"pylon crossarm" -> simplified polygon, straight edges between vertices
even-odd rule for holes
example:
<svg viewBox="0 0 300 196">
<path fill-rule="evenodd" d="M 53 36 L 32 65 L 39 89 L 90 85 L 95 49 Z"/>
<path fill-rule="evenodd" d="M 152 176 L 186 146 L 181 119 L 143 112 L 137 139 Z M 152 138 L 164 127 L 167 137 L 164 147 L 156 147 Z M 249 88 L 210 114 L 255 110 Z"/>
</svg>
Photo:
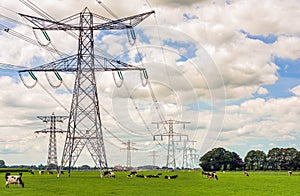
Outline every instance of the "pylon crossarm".
<svg viewBox="0 0 300 196">
<path fill-rule="evenodd" d="M 142 71 L 146 69 L 144 68 L 143 68 L 131 65 L 121 61 L 120 60 L 110 59 L 106 57 L 98 56 L 100 55 L 95 55 L 95 71 L 120 71 L 133 70 L 137 70 Z"/>
<path fill-rule="evenodd" d="M 161 134 L 153 135 L 153 138 L 160 137 L 161 138 L 166 136 L 179 137 L 180 141 L 185 141 L 181 139 L 184 138 L 182 137 L 186 138 L 187 141 L 188 139 L 188 135 L 180 134 L 178 134 L 174 132 L 172 133 L 165 133 Z"/>
<path fill-rule="evenodd" d="M 164 120 L 166 121 L 156 122 L 152 122 L 152 124 L 188 124 L 192 122 L 189 122 L 184 121 L 170 120 Z"/>
<path fill-rule="evenodd" d="M 83 28 L 77 25 L 72 25 L 66 23 L 77 19 L 80 18 L 80 13 L 69 17 L 64 19 L 60 21 L 55 21 L 41 18 L 24 14 L 19 13 L 20 17 L 21 16 L 30 22 L 34 25 L 33 29 L 48 30 L 79 30 Z M 92 14 L 96 17 L 107 21 L 109 21 L 104 23 L 96 25 L 91 28 L 94 30 L 118 30 L 130 28 L 134 27 L 140 23 L 145 19 L 150 16 L 150 15 L 156 13 L 153 11 L 152 11 L 144 13 L 116 20 L 111 20 L 101 16 Z M 84 27 L 84 28 L 88 29 L 92 27 Z"/>
<path fill-rule="evenodd" d="M 77 71 L 77 60 L 78 56 L 77 55 L 73 55 L 68 57 L 39 66 L 33 68 L 20 70 L 19 72 L 26 72 L 33 71 L 40 72 L 38 71 L 46 72 L 44 71 L 69 72 L 73 72 Z M 118 71 L 135 70 L 144 71 L 145 69 L 146 68 L 137 67 L 120 61 L 107 58 L 100 56 L 95 56 L 95 71 Z M 82 67 L 82 72 L 86 69 Z M 87 71 L 90 69 L 85 70 Z"/>
<path fill-rule="evenodd" d="M 69 72 L 73 72 L 77 70 L 77 55 L 73 55 L 68 57 L 55 61 L 39 66 L 33 68 L 21 70 L 18 72 L 22 72 L 37 71 L 35 72 L 41 71 L 45 72 L 46 71 L 55 71 L 60 72 L 58 71 Z"/>
<path fill-rule="evenodd" d="M 77 30 L 81 27 L 77 26 L 68 24 L 65 23 L 80 18 L 80 14 L 76 14 L 60 21 L 55 21 L 41 18 L 24 14 L 20 13 L 19 14 L 20 16 L 24 18 L 30 22 L 34 25 L 33 29 L 48 30 Z"/>
<path fill-rule="evenodd" d="M 92 28 L 95 30 L 120 30 L 134 27 L 140 23 L 145 19 L 150 16 L 150 15 L 155 13 L 155 11 L 152 11 L 148 12 L 132 16 L 119 19 L 110 21 L 110 22 L 105 23 L 97 25 Z"/>
<path fill-rule="evenodd" d="M 43 129 L 38 131 L 33 132 L 38 134 L 39 133 L 49 133 L 50 132 L 61 133 L 68 132 L 66 131 L 58 128 L 57 127 L 55 131 L 52 130 L 48 128 Z"/>
</svg>

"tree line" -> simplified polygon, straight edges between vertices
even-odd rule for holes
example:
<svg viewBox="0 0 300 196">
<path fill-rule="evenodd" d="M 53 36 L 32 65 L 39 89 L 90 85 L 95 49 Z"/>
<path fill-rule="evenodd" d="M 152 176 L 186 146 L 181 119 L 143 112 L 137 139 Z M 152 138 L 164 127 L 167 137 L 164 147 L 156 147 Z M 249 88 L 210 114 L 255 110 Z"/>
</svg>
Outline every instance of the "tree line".
<svg viewBox="0 0 300 196">
<path fill-rule="evenodd" d="M 253 150 L 249 151 L 243 161 L 237 153 L 228 151 L 221 147 L 219 148 L 215 148 L 209 151 L 203 155 L 200 159 L 200 166 L 203 170 L 207 171 L 240 170 L 296 170 L 300 169 L 300 152 L 294 148 L 273 148 L 266 154 L 260 150 Z"/>
</svg>

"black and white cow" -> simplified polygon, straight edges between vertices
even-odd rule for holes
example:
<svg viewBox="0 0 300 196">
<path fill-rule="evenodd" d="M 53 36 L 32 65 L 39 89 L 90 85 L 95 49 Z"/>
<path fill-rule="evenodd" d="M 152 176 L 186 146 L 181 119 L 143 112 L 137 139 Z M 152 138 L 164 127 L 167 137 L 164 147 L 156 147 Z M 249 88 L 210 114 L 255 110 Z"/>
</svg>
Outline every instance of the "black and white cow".
<svg viewBox="0 0 300 196">
<path fill-rule="evenodd" d="M 175 175 L 171 176 L 165 176 L 165 179 L 175 179 L 179 176 L 178 175 Z"/>
<path fill-rule="evenodd" d="M 19 176 L 13 176 L 9 174 L 11 173 L 6 173 L 5 177 L 6 183 L 6 188 L 9 188 L 9 184 L 18 184 L 22 186 L 22 188 L 24 188 L 24 184 L 22 180 L 22 174 L 20 171 Z"/>
<path fill-rule="evenodd" d="M 137 171 L 131 171 L 131 173 L 126 176 L 129 177 L 136 176 L 137 175 Z"/>
<path fill-rule="evenodd" d="M 208 180 L 210 180 L 212 178 L 218 180 L 218 176 L 217 176 L 216 172 L 212 172 L 212 174 L 209 173 L 209 175 L 207 175 Z"/>
<path fill-rule="evenodd" d="M 208 178 L 209 181 L 211 178 L 218 180 L 218 177 L 215 171 L 211 173 L 210 172 L 206 172 L 202 171 L 202 176 L 204 176 Z"/>
<path fill-rule="evenodd" d="M 103 176 L 105 177 L 106 176 L 110 177 L 115 178 L 115 173 L 110 171 L 104 171 Z"/>
<path fill-rule="evenodd" d="M 159 178 L 159 176 L 157 175 L 148 175 L 144 176 L 144 178 Z"/>
</svg>

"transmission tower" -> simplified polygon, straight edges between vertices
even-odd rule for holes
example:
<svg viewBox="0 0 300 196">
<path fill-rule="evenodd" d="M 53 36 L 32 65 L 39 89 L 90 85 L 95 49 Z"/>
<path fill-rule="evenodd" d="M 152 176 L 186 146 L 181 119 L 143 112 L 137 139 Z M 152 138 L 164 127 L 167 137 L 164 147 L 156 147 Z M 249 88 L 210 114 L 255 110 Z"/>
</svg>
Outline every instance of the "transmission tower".
<svg viewBox="0 0 300 196">
<path fill-rule="evenodd" d="M 128 140 L 125 144 L 125 142 L 122 144 L 126 145 L 126 148 L 122 148 L 121 150 L 126 150 L 127 154 L 127 168 L 130 168 L 131 166 L 131 151 L 138 150 L 137 148 L 132 147 L 132 145 L 136 144 L 132 142 L 129 141 L 131 140 Z"/>
<path fill-rule="evenodd" d="M 148 155 L 152 157 L 153 163 L 153 170 L 156 165 L 156 157 L 158 157 L 160 156 L 155 153 L 157 152 L 153 150 L 151 155 Z"/>
<path fill-rule="evenodd" d="M 132 70 L 139 70 L 147 80 L 147 74 L 145 68 L 141 68 L 130 65 L 117 60 L 95 55 L 94 52 L 94 31 L 101 30 L 127 30 L 129 40 L 131 44 L 136 38 L 133 28 L 155 12 L 153 11 L 119 19 L 113 20 L 90 12 L 86 7 L 82 12 L 71 16 L 59 21 L 40 18 L 23 14 L 21 16 L 32 23 L 35 30 L 41 30 L 44 35 L 47 35 L 46 31 L 79 31 L 78 44 L 78 53 L 74 55 L 49 63 L 33 68 L 19 71 L 21 79 L 23 72 L 27 72 L 37 83 L 37 79 L 33 73 L 36 72 L 54 72 L 58 79 L 62 80 L 58 73 L 61 72 L 75 72 L 75 81 L 68 125 L 67 134 L 63 151 L 62 159 L 58 177 L 66 164 L 68 164 L 68 176 L 70 176 L 70 171 L 78 159 L 85 146 L 88 150 L 94 162 L 100 168 L 100 176 L 102 176 L 102 170 L 107 167 L 107 161 L 102 131 L 102 126 L 99 107 L 99 103 L 95 73 L 98 71 L 106 71 L 117 72 L 121 80 L 123 79 L 121 71 Z M 101 22 L 94 22 L 94 20 L 100 20 Z"/>
<path fill-rule="evenodd" d="M 176 169 L 175 153 L 175 149 L 174 142 L 175 142 L 174 137 L 179 137 L 179 141 L 182 141 L 183 136 L 187 141 L 188 139 L 188 135 L 181 134 L 177 133 L 174 132 L 173 129 L 174 124 L 183 124 L 183 127 L 185 127 L 185 123 L 186 124 L 191 122 L 187 122 L 172 120 L 165 120 L 167 121 L 156 122 L 152 122 L 152 124 L 157 124 L 158 127 L 160 125 L 158 124 L 168 125 L 169 129 L 169 130 L 167 133 L 154 135 L 153 138 L 154 142 L 158 136 L 162 141 L 163 139 L 163 137 L 168 137 L 168 147 L 167 160 L 166 167 L 168 168 L 173 167 L 171 168 Z"/>
<path fill-rule="evenodd" d="M 42 120 L 42 121 L 46 123 L 50 122 L 50 128 L 48 128 L 38 131 L 33 132 L 36 133 L 48 133 L 50 134 L 49 141 L 48 153 L 47 166 L 46 165 L 47 170 L 54 168 L 58 171 L 57 154 L 56 135 L 56 133 L 60 133 L 67 132 L 63 130 L 56 127 L 56 123 L 58 122 L 62 123 L 63 121 L 64 120 L 68 118 L 67 116 L 55 116 L 55 114 L 53 112 L 51 116 L 38 116 L 36 117 Z"/>
<path fill-rule="evenodd" d="M 184 143 L 183 150 L 183 158 L 182 167 L 183 169 L 186 168 L 190 167 L 188 166 L 192 164 L 191 159 L 191 157 L 190 158 L 190 164 L 188 162 L 188 151 L 190 152 L 189 155 L 191 156 L 191 151 L 192 149 L 191 147 L 187 147 L 187 143 L 193 143 L 197 141 L 193 141 L 185 140 L 182 142 Z"/>
<path fill-rule="evenodd" d="M 194 148 L 193 148 L 188 149 L 190 150 L 190 155 L 189 153 L 190 157 L 190 166 L 191 168 L 195 168 L 200 165 L 196 163 L 199 163 L 199 155 L 194 152 L 198 151 Z"/>
</svg>

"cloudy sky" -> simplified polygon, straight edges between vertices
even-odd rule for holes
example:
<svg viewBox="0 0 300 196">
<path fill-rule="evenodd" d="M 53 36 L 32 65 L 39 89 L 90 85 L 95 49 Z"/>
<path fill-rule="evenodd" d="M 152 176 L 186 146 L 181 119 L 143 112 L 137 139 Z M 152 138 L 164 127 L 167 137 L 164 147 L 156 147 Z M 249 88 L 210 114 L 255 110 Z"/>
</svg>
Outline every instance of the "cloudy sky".
<svg viewBox="0 0 300 196">
<path fill-rule="evenodd" d="M 100 72 L 96 74 L 99 96 L 101 117 L 108 164 L 112 166 L 117 164 L 126 165 L 126 142 L 130 141 L 137 150 L 132 153 L 132 166 L 153 164 L 153 151 L 155 151 L 156 164 L 162 166 L 166 164 L 167 146 L 167 136 L 161 141 L 153 141 L 153 136 L 168 133 L 169 127 L 155 124 L 165 120 L 172 119 L 187 123 L 174 124 L 176 157 L 176 165 L 181 166 L 184 146 L 191 150 L 191 154 L 201 155 L 214 147 L 223 147 L 228 150 L 236 152 L 243 158 L 247 152 L 254 149 L 263 150 L 266 154 L 272 147 L 294 147 L 299 150 L 300 136 L 298 118 L 300 111 L 300 19 L 300 4 L 298 0 L 281 1 L 277 0 L 183 0 L 131 0 L 127 1 L 103 0 L 101 5 L 95 0 L 64 0 L 32 1 L 1 0 L 0 5 L 0 82 L 1 86 L 0 97 L 0 159 L 5 160 L 8 165 L 19 164 L 46 164 L 49 134 L 33 134 L 50 126 L 42 122 L 37 116 L 48 116 L 52 114 L 68 116 L 72 97 L 71 91 L 74 84 L 74 73 L 59 73 L 63 79 L 62 85 L 56 89 L 52 88 L 47 79 L 54 85 L 60 84 L 53 73 L 34 73 L 39 80 L 35 87 L 28 89 L 20 79 L 17 71 L 20 67 L 34 67 L 77 53 L 77 40 L 70 32 L 52 31 L 46 32 L 52 40 L 50 44 L 39 30 L 32 30 L 32 24 L 17 14 L 22 13 L 42 17 L 52 17 L 59 20 L 81 12 L 86 6 L 93 13 L 112 19 L 121 18 L 154 10 L 155 12 L 136 27 L 134 33 L 125 31 L 94 31 L 95 54 L 119 60 L 137 66 L 146 68 L 149 77 L 147 85 L 143 85 L 147 81 L 139 71 L 122 72 L 124 80 L 110 72 Z M 65 134 L 57 134 L 58 162 L 60 161 L 65 138 Z M 84 150 L 76 165 L 88 164 L 94 166 L 88 152 Z M 178 134 L 189 136 L 190 142 L 179 142 Z M 35 82 L 29 77 L 24 75 L 23 80 L 28 87 Z M 68 120 L 58 126 L 66 131 Z M 42 16 L 38 10 L 44 10 L 49 16 Z M 135 43 L 131 45 L 132 37 L 136 37 Z M 104 22 L 95 18 L 95 23 Z"/>
</svg>

